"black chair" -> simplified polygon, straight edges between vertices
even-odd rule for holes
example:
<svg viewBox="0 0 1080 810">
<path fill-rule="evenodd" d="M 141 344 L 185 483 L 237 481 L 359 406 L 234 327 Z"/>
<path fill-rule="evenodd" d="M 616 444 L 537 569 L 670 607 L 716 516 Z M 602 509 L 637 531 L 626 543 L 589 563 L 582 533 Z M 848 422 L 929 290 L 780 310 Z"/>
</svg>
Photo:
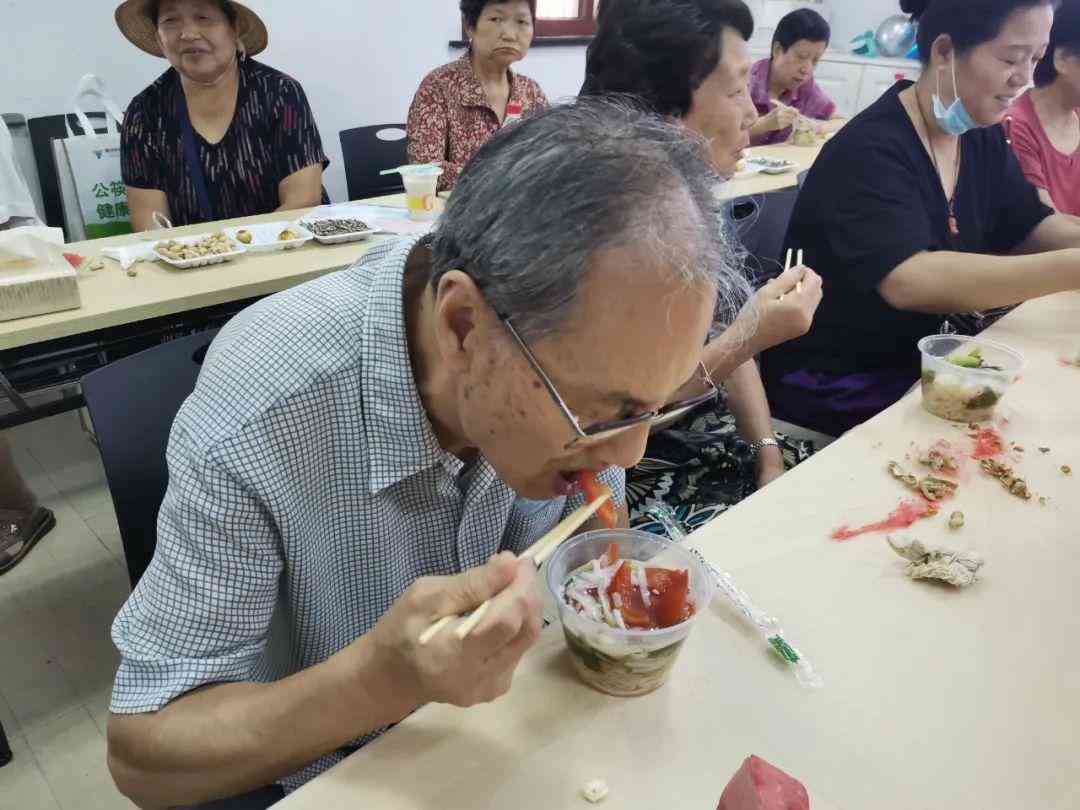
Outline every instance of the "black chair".
<svg viewBox="0 0 1080 810">
<path fill-rule="evenodd" d="M 0 723 L 0 767 L 2 767 L 9 763 L 12 759 L 12 752 L 2 725 Z"/>
<path fill-rule="evenodd" d="M 46 224 L 52 227 L 64 228 L 65 224 L 62 197 L 59 178 L 52 148 L 52 140 L 69 138 L 65 119 L 71 126 L 71 133 L 77 135 L 85 134 L 75 114 L 46 116 L 28 119 L 28 124 L 35 161 L 42 194 Z M 105 114 L 90 112 L 88 116 L 95 127 L 95 132 L 102 135 L 107 131 L 105 125 Z"/>
<path fill-rule="evenodd" d="M 404 192 L 404 187 L 399 174 L 380 176 L 379 171 L 398 167 L 407 163 L 407 141 L 404 124 L 386 124 L 374 126 L 361 127 L 340 131 L 340 138 L 343 154 L 349 200 L 354 200 Z"/>
<path fill-rule="evenodd" d="M 94 427 L 118 520 L 132 587 L 136 585 L 152 558 L 156 544 L 157 518 L 168 480 L 165 454 L 173 421 L 182 403 L 193 390 L 207 349 L 218 329 L 179 338 L 123 359 L 87 375 L 82 379 L 82 388 Z"/>
<path fill-rule="evenodd" d="M 798 189 L 786 189 L 751 198 L 739 198 L 731 202 L 735 230 L 742 245 L 748 254 L 748 271 L 756 286 L 782 273 L 785 260 L 783 252 L 786 235 L 798 196 Z"/>
</svg>

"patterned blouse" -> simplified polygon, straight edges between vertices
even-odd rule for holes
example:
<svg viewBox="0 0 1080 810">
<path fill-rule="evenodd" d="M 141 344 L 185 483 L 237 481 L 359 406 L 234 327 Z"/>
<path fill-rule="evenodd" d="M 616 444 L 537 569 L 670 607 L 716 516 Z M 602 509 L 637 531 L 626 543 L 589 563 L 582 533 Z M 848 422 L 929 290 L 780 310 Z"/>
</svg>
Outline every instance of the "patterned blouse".
<svg viewBox="0 0 1080 810">
<path fill-rule="evenodd" d="M 499 117 L 491 106 L 467 54 L 457 60 L 434 70 L 424 78 L 411 104 L 408 119 L 408 158 L 411 163 L 443 162 L 445 170 L 439 181 L 439 190 L 452 188 L 465 165 L 488 138 L 500 129 Z M 510 93 L 508 105 L 521 104 L 523 115 L 548 107 L 548 101 L 540 86 L 532 79 L 509 70 Z"/>
<path fill-rule="evenodd" d="M 195 130 L 196 149 L 201 161 L 211 207 L 210 216 L 201 214 L 195 184 L 186 166 L 182 124 L 186 101 L 178 72 L 172 67 L 132 101 L 127 109 L 121 133 L 121 156 L 123 181 L 130 187 L 165 191 L 174 226 L 268 213 L 280 208 L 279 183 L 290 175 L 314 164 L 329 165 L 314 118 L 301 85 L 293 78 L 248 58 L 240 63 L 237 105 L 232 123 L 220 142 L 211 145 Z"/>
</svg>

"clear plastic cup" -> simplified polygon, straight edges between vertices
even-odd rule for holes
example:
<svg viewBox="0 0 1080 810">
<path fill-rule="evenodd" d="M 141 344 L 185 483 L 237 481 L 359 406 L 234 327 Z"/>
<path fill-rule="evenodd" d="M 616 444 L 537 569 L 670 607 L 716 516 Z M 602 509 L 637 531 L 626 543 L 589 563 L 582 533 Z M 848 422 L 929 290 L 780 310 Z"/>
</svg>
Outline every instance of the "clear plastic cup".
<svg viewBox="0 0 1080 810">
<path fill-rule="evenodd" d="M 1002 397 L 1021 372 L 1024 361 L 1022 355 L 1007 346 L 980 338 L 954 335 L 934 335 L 922 339 L 918 345 L 922 358 L 922 382 L 923 406 L 931 414 L 951 421 L 973 423 L 991 419 Z M 969 368 L 950 362 L 948 358 L 966 355 L 975 348 L 979 349 L 985 364 L 993 368 Z"/>
<path fill-rule="evenodd" d="M 421 221 L 426 221 L 434 219 L 436 215 L 437 185 L 438 179 L 443 173 L 443 169 L 433 165 L 415 165 L 403 167 L 399 170 L 405 187 L 407 208 L 411 219 Z"/>
<path fill-rule="evenodd" d="M 616 696 L 639 696 L 654 691 L 666 682 L 683 644 L 698 617 L 708 609 L 715 591 L 715 581 L 700 559 L 686 549 L 663 538 L 642 531 L 618 529 L 595 531 L 576 537 L 560 546 L 548 563 L 547 584 L 558 606 L 561 621 L 575 671 L 586 684 L 602 692 Z M 690 575 L 690 598 L 694 607 L 693 616 L 680 624 L 657 630 L 622 630 L 588 618 L 566 603 L 563 590 L 570 574 L 603 555 L 611 543 L 618 544 L 620 558 L 638 560 L 667 568 L 689 569 Z"/>
</svg>

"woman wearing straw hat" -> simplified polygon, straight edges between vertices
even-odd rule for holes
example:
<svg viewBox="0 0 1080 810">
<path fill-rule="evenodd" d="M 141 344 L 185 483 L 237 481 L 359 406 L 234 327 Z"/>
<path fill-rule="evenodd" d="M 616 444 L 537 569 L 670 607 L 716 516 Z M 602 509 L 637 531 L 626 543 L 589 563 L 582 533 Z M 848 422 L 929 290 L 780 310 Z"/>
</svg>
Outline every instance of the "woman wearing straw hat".
<svg viewBox="0 0 1080 810">
<path fill-rule="evenodd" d="M 268 32 L 262 20 L 248 7 L 230 0 L 127 0 L 116 9 L 115 18 L 124 36 L 141 50 L 169 61 L 172 67 L 130 102 L 122 130 L 122 166 L 134 230 L 153 229 L 155 211 L 167 216 L 175 226 L 315 206 L 326 199 L 322 186 L 323 169 L 329 164 L 304 90 L 296 80 L 251 59 L 268 46 Z"/>
</svg>

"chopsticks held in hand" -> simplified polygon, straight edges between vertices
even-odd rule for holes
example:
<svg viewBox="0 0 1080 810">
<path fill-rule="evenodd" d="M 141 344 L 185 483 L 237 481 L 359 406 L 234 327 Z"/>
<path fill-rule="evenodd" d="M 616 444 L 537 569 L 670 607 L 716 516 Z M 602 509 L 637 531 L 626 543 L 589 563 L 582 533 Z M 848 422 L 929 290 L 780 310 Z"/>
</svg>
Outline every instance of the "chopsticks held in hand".
<svg viewBox="0 0 1080 810">
<path fill-rule="evenodd" d="M 786 272 L 792 268 L 793 251 L 790 247 L 787 251 L 784 272 Z M 797 253 L 796 266 L 803 266 L 803 250 L 799 249 Z M 801 294 L 803 289 L 801 280 L 797 282 L 795 292 Z M 782 301 L 787 293 L 780 296 L 778 300 Z"/>
<path fill-rule="evenodd" d="M 610 492 L 603 495 L 574 511 L 538 541 L 522 555 L 522 559 L 531 559 L 537 567 L 543 564 L 554 552 L 559 545 L 568 539 L 604 505 L 611 497 Z M 475 609 L 454 631 L 458 639 L 463 640 L 473 631 L 490 608 L 491 600 L 487 600 Z M 449 615 L 433 623 L 420 635 L 418 640 L 421 645 L 426 645 L 443 629 L 461 616 Z"/>
</svg>

